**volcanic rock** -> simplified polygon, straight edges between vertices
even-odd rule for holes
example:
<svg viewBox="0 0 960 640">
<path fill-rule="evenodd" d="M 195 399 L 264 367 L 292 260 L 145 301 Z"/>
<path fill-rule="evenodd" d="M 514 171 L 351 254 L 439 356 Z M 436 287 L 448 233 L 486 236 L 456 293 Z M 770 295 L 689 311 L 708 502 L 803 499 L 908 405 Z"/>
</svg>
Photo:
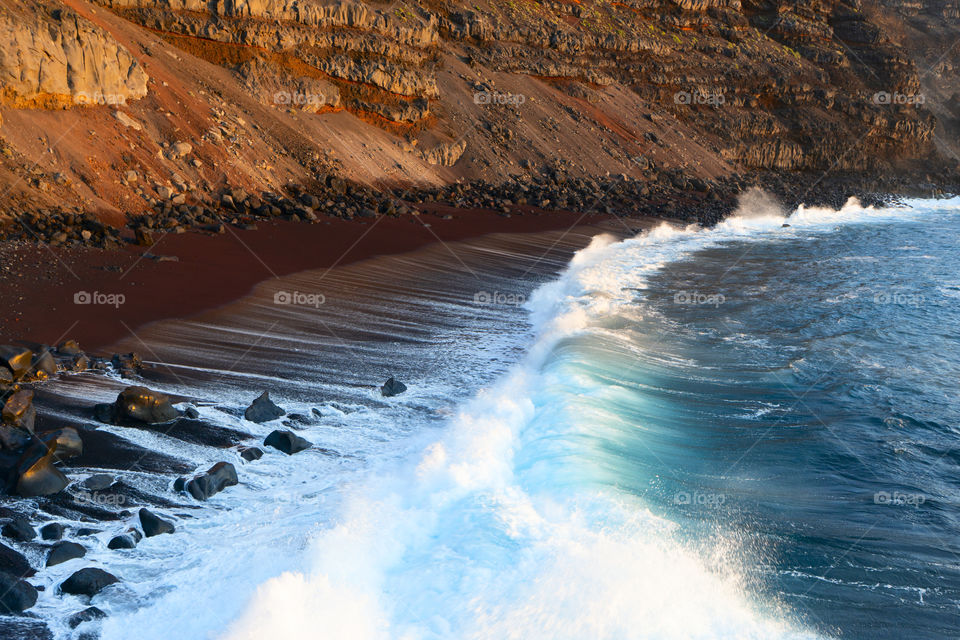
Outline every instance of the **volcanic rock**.
<svg viewBox="0 0 960 640">
<path fill-rule="evenodd" d="M 46 564 L 47 567 L 54 566 L 73 559 L 85 557 L 86 552 L 86 548 L 77 543 L 66 541 L 61 541 L 51 547 L 47 557 Z"/>
<path fill-rule="evenodd" d="M 139 517 L 145 537 L 150 537 L 162 534 L 175 532 L 175 527 L 172 522 L 161 518 L 145 508 L 139 510 Z"/>
<path fill-rule="evenodd" d="M 257 423 L 267 422 L 276 419 L 285 415 L 285 411 L 272 402 L 269 397 L 269 392 L 264 391 L 259 397 L 255 399 L 249 407 L 245 410 L 244 415 L 245 419 Z"/>
<path fill-rule="evenodd" d="M 18 577 L 4 571 L 0 571 L 0 614 L 8 615 L 20 613 L 32 607 L 36 602 L 38 595 L 36 588 Z"/>
<path fill-rule="evenodd" d="M 101 569 L 92 567 L 79 570 L 73 574 L 65 581 L 60 586 L 60 591 L 67 594 L 93 596 L 109 585 L 119 582 L 117 577 Z"/>
<path fill-rule="evenodd" d="M 234 465 L 226 462 L 218 462 L 204 473 L 186 482 L 185 490 L 198 500 L 206 500 L 229 486 L 238 485 L 238 477 Z"/>
<path fill-rule="evenodd" d="M 288 455 L 294 454 L 309 448 L 313 445 L 311 442 L 287 430 L 275 430 L 268 435 L 264 442 L 265 445 L 275 448 Z"/>
<path fill-rule="evenodd" d="M 407 389 L 406 385 L 392 377 L 390 377 L 381 388 L 382 395 L 386 397 L 392 397 L 405 392 Z"/>
</svg>

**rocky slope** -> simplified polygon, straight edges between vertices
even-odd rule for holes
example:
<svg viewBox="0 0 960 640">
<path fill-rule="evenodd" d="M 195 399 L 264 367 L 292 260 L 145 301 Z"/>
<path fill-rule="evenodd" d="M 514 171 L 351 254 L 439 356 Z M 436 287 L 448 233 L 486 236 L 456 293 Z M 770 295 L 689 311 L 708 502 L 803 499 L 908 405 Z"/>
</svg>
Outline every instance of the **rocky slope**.
<svg viewBox="0 0 960 640">
<path fill-rule="evenodd" d="M 912 170 L 953 173 L 958 101 L 952 41 L 959 14 L 956 1 L 823 0 L 801 3 L 773 0 L 480 1 L 374 2 L 311 0 L 68 0 L 64 2 L 0 0 L 1 177 L 7 185 L 0 202 L 6 215 L 65 207 L 68 228 L 78 213 L 95 213 L 101 223 L 119 224 L 132 214 L 177 212 L 200 225 L 236 188 L 261 200 L 242 210 L 293 215 L 298 209 L 270 204 L 307 192 L 314 194 L 297 217 L 402 211 L 399 206 L 376 205 L 373 190 L 344 203 L 330 194 L 331 174 L 371 189 L 419 187 L 438 193 L 454 182 L 497 184 L 514 177 L 556 171 L 573 180 L 624 174 L 639 183 L 676 182 L 676 176 L 705 181 L 763 171 L 816 181 L 827 171 L 881 176 Z M 94 239 L 102 244 L 118 237 L 97 230 Z M 33 221 L 28 232 L 47 238 Z"/>
</svg>

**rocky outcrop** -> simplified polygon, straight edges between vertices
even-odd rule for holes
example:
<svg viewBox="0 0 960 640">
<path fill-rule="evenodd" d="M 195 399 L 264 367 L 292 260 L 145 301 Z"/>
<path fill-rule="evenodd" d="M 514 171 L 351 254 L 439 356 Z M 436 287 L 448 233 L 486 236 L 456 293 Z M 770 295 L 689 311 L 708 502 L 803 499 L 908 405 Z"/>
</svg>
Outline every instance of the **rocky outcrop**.
<svg viewBox="0 0 960 640">
<path fill-rule="evenodd" d="M 457 162 L 466 150 L 467 144 L 465 140 L 461 141 L 438 145 L 428 151 L 422 152 L 422 156 L 427 163 L 434 165 L 438 165 L 447 167 L 452 166 Z"/>
<path fill-rule="evenodd" d="M 59 3 L 50 3 L 33 0 L 20 1 L 4 0 L 0 5 L 0 87 L 0 96 L 5 104 L 17 107 L 63 107 L 94 104 L 121 104 L 130 99 L 142 98 L 147 92 L 147 75 L 130 53 L 109 34 Z"/>
</svg>

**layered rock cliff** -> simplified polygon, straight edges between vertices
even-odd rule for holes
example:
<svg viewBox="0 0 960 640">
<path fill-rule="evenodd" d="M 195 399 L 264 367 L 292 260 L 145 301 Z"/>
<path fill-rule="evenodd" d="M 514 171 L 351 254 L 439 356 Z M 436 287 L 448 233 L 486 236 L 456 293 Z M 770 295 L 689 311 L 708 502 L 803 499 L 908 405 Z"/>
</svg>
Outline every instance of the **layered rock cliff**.
<svg viewBox="0 0 960 640">
<path fill-rule="evenodd" d="M 179 194 L 188 199 L 238 185 L 252 192 L 284 190 L 289 183 L 308 185 L 331 173 L 372 186 L 418 185 L 437 188 L 458 180 L 495 182 L 552 168 L 576 177 L 624 174 L 644 181 L 667 169 L 704 180 L 760 170 L 817 175 L 839 171 L 883 173 L 914 168 L 954 170 L 957 159 L 953 149 L 960 123 L 960 85 L 951 38 L 960 16 L 956 1 L 765 0 L 483 1 L 435 0 L 384 4 L 351 0 L 69 0 L 63 3 L 0 1 L 3 168 L 12 184 L 1 208 L 63 205 L 115 214 L 144 212 Z"/>
</svg>

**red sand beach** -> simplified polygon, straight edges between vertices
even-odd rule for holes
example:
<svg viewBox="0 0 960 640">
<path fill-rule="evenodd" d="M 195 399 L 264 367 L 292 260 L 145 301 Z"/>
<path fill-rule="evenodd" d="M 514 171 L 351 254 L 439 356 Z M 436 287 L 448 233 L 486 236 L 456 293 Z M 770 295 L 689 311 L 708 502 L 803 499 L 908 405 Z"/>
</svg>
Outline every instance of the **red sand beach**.
<svg viewBox="0 0 960 640">
<path fill-rule="evenodd" d="M 435 206 L 433 212 L 419 216 L 358 221 L 331 219 L 314 224 L 280 221 L 260 222 L 254 231 L 230 227 L 221 235 L 194 233 L 158 235 L 156 244 L 148 250 L 132 245 L 118 251 L 26 245 L 0 247 L 4 284 L 0 291 L 0 304 L 6 310 L 0 320 L 0 340 L 7 343 L 25 341 L 50 345 L 72 337 L 90 352 L 134 333 L 143 324 L 166 318 L 189 316 L 242 297 L 258 282 L 311 268 L 331 267 L 386 254 L 406 252 L 431 243 L 461 240 L 496 232 L 524 233 L 562 229 L 609 219 L 608 215 L 561 212 L 505 217 L 492 212 L 459 210 Z"/>
</svg>

